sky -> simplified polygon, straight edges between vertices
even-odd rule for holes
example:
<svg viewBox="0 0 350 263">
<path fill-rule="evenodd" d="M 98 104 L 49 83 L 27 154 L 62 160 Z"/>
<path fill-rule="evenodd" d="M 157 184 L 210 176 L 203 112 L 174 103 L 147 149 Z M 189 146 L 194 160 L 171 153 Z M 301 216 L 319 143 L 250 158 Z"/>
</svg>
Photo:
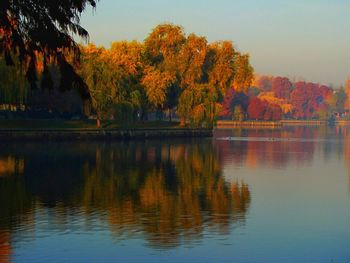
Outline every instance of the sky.
<svg viewBox="0 0 350 263">
<path fill-rule="evenodd" d="M 295 80 L 303 80 L 337 86 L 342 85 L 350 74 L 350 0 L 137 0 L 99 0 L 96 10 L 88 8 L 82 16 L 81 23 L 90 32 L 90 42 L 108 47 L 112 41 L 129 40 L 144 40 L 155 26 L 162 23 L 171 23 L 183 26 L 186 33 L 195 33 L 206 37 L 209 42 L 224 40 L 231 40 L 239 51 L 250 54 L 251 61 L 256 73 L 289 77 Z"/>
</svg>

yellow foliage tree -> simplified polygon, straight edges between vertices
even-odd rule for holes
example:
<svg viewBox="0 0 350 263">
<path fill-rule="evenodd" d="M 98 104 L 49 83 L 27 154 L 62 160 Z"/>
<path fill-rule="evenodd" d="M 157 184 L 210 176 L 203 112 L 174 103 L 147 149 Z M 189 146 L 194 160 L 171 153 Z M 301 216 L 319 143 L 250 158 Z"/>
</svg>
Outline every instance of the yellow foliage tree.
<svg viewBox="0 0 350 263">
<path fill-rule="evenodd" d="M 288 103 L 286 100 L 282 99 L 276 98 L 273 92 L 261 92 L 258 96 L 259 99 L 267 101 L 270 104 L 275 104 L 280 106 L 282 110 L 283 114 L 287 114 L 292 113 L 293 109 L 293 108 L 292 104 Z"/>
<path fill-rule="evenodd" d="M 167 92 L 167 88 L 169 88 L 174 81 L 174 78 L 167 72 L 162 72 L 154 67 L 150 66 L 144 69 L 145 74 L 142 80 L 142 84 L 143 84 L 146 90 L 147 97 L 151 105 L 156 108 L 163 108 L 166 101 Z"/>
<path fill-rule="evenodd" d="M 236 53 L 233 46 L 232 42 L 228 41 L 222 41 L 220 42 L 216 42 L 209 45 L 208 57 L 206 66 L 209 67 L 208 73 L 209 81 L 210 85 L 218 86 L 221 92 L 221 94 L 225 94 L 227 89 L 232 87 L 232 83 L 234 76 L 235 66 L 234 61 L 235 63 L 235 55 Z"/>
<path fill-rule="evenodd" d="M 250 65 L 249 60 L 249 56 L 248 54 L 244 54 L 236 53 L 235 64 L 235 71 L 234 76 L 233 87 L 236 91 L 241 92 L 246 92 L 248 87 L 250 87 L 252 83 L 253 79 L 253 67 Z"/>
</svg>

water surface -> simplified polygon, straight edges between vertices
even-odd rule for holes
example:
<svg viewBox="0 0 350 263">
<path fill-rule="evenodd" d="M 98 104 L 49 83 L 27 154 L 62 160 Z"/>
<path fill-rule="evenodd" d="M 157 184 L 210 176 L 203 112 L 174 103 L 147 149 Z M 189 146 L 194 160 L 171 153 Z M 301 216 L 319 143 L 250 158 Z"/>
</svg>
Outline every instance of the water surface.
<svg viewBox="0 0 350 263">
<path fill-rule="evenodd" d="M 350 129 L 345 127 L 327 128 L 290 127 L 276 130 L 242 129 L 216 131 L 214 139 L 182 140 L 158 140 L 111 143 L 16 143 L 2 144 L 0 150 L 0 262 L 65 262 L 69 261 L 80 262 L 190 262 L 198 259 L 204 262 L 350 262 L 350 253 L 348 247 L 350 243 L 350 201 L 349 180 L 350 158 Z"/>
</svg>

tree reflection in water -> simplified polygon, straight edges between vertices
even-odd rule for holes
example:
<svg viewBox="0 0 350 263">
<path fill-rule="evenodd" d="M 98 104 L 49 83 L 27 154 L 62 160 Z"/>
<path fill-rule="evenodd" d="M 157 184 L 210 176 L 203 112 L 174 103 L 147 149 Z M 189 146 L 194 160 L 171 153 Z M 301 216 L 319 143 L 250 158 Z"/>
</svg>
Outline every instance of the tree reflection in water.
<svg viewBox="0 0 350 263">
<path fill-rule="evenodd" d="M 218 138 L 232 137 L 235 138 L 244 138 L 241 140 L 218 140 L 217 144 L 219 151 L 219 158 L 223 166 L 232 163 L 252 168 L 263 167 L 282 168 L 292 164 L 299 166 L 308 165 L 313 161 L 315 152 L 320 149 L 324 159 L 327 160 L 335 153 L 340 158 L 345 158 L 345 162 L 350 163 L 349 153 L 350 148 L 347 142 L 350 138 L 349 134 L 350 128 L 345 126 L 330 127 L 324 126 L 289 126 L 275 129 L 261 129 L 257 128 L 245 129 L 220 130 L 215 133 Z"/>
<path fill-rule="evenodd" d="M 10 262 L 11 253 L 10 236 L 10 232 L 5 230 L 0 230 L 0 262 L 4 263 L 6 262 Z"/>
<path fill-rule="evenodd" d="M 229 183 L 224 180 L 217 152 L 211 140 L 201 140 L 197 141 L 158 141 L 105 144 L 84 143 L 80 144 L 53 144 L 49 146 L 40 144 L 8 145 L 0 150 L 0 160 L 18 160 L 19 168 L 5 170 L 13 171 L 13 175 L 0 177 L 0 201 L 1 209 L 0 231 L 17 232 L 32 222 L 34 212 L 39 209 L 54 209 L 51 220 L 64 227 L 69 227 L 69 217 L 73 211 L 80 210 L 76 214 L 88 223 L 97 215 L 105 221 L 105 227 L 111 230 L 116 238 L 124 238 L 133 235 L 142 235 L 150 246 L 158 248 L 173 247 L 187 242 L 198 241 L 206 231 L 214 231 L 223 234 L 229 234 L 232 225 L 236 223 L 244 223 L 245 216 L 250 204 L 250 194 L 248 186 L 242 182 Z M 9 240 L 5 242 L 0 241 L 9 245 Z"/>
<path fill-rule="evenodd" d="M 107 210 L 109 222 L 114 233 L 121 235 L 131 231 L 145 233 L 150 245 L 155 246 L 175 246 L 185 240 L 199 239 L 205 227 L 218 230 L 223 233 L 228 233 L 230 225 L 234 222 L 243 219 L 250 202 L 250 197 L 248 186 L 243 183 L 227 184 L 221 175 L 221 168 L 217 159 L 211 143 L 172 144 L 153 142 L 145 146 L 141 144 L 131 144 L 126 151 L 108 147 L 96 150 L 96 163 L 86 164 L 84 172 L 86 182 L 84 186 L 82 204 L 87 211 L 94 211 L 98 209 Z"/>
</svg>

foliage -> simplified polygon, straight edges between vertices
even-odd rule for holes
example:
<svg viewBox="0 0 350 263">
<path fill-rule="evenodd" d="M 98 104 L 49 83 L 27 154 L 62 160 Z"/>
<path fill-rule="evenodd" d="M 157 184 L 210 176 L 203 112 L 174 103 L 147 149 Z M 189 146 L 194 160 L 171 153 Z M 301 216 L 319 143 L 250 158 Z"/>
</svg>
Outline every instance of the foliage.
<svg viewBox="0 0 350 263">
<path fill-rule="evenodd" d="M 292 114 L 293 110 L 293 105 L 289 103 L 287 99 L 283 99 L 276 97 L 274 92 L 262 92 L 258 95 L 258 99 L 259 98 L 266 101 L 270 104 L 278 105 L 282 110 L 283 114 L 286 115 Z"/>
<path fill-rule="evenodd" d="M 347 96 L 344 90 L 345 89 L 338 89 L 340 90 L 335 90 L 332 95 L 332 102 L 330 106 L 332 107 L 334 111 L 340 112 L 344 110 L 345 104 L 346 104 Z"/>
<path fill-rule="evenodd" d="M 168 88 L 172 85 L 174 80 L 168 72 L 162 72 L 151 66 L 144 69 L 145 75 L 141 83 L 145 87 L 147 98 L 150 104 L 156 108 L 163 108 L 167 100 L 167 92 Z"/>
<path fill-rule="evenodd" d="M 341 114 L 350 107 L 350 79 L 346 82 L 345 89 L 333 89 L 327 86 L 303 81 L 294 82 L 285 77 L 273 76 L 253 75 L 253 68 L 250 63 L 249 55 L 238 52 L 230 41 L 208 42 L 206 38 L 192 33 L 187 36 L 181 26 L 170 24 L 162 24 L 155 27 L 143 42 L 131 41 L 112 42 L 110 48 L 98 47 L 92 44 L 85 46 L 77 46 L 72 35 L 87 37 L 87 33 L 79 24 L 80 15 L 88 5 L 95 6 L 95 0 L 59 2 L 38 1 L 29 9 L 26 1 L 11 3 L 7 0 L 0 3 L 0 52 L 2 56 L 0 62 L 0 99 L 2 103 L 25 104 L 35 109 L 43 109 L 49 111 L 76 111 L 76 107 L 62 102 L 77 99 L 73 93 L 67 96 L 58 96 L 58 89 L 68 94 L 71 87 L 76 88 L 84 99 L 89 99 L 90 104 L 85 101 L 80 104 L 91 106 L 99 119 L 116 119 L 126 124 L 138 119 L 147 119 L 148 112 L 156 112 L 161 117 L 166 110 L 169 114 L 176 112 L 183 125 L 204 126 L 210 127 L 215 123 L 217 116 L 241 120 L 245 118 L 261 120 L 278 120 L 282 118 L 309 119 L 324 119 L 336 112 Z M 4 66 L 12 63 L 11 67 Z"/>
<path fill-rule="evenodd" d="M 14 104 L 18 105 L 26 103 L 27 91 L 29 84 L 24 74 L 23 69 L 17 60 L 14 60 L 14 64 L 11 66 L 7 66 L 5 62 L 4 58 L 0 57 L 0 104 Z"/>
<path fill-rule="evenodd" d="M 177 56 L 186 40 L 182 27 L 171 24 L 162 24 L 154 28 L 144 42 L 145 48 L 145 58 L 150 64 L 158 67 L 162 70 L 168 70 L 175 74 L 177 66 L 176 60 Z"/>
<path fill-rule="evenodd" d="M 234 49 L 232 42 L 228 41 L 208 43 L 206 37 L 193 34 L 186 35 L 182 27 L 171 24 L 162 24 L 155 27 L 143 43 L 135 41 L 130 42 L 124 41 L 111 43 L 110 48 L 98 47 L 92 44 L 85 46 L 76 46 L 74 41 L 68 37 L 67 48 L 58 41 L 57 46 L 52 45 L 40 40 L 32 50 L 36 55 L 28 61 L 30 65 L 26 74 L 31 87 L 31 94 L 44 94 L 37 97 L 43 99 L 45 104 L 31 97 L 31 103 L 43 104 L 38 108 L 50 110 L 54 109 L 52 97 L 57 95 L 56 88 L 66 92 L 71 86 L 76 87 L 85 98 L 89 98 L 93 110 L 99 119 L 106 119 L 115 118 L 124 124 L 139 118 L 146 118 L 149 111 L 162 114 L 163 111 L 176 112 L 181 119 L 183 125 L 189 124 L 195 126 L 212 126 L 222 109 L 223 96 L 229 89 L 237 92 L 234 105 L 241 105 L 242 110 L 246 110 L 248 105 L 247 101 L 241 101 L 242 95 L 246 92 L 252 81 L 253 69 L 250 64 L 248 55 L 240 53 Z M 78 30 L 79 26 L 78 18 L 88 2 L 94 6 L 95 1 L 76 1 L 74 7 L 80 2 L 84 3 L 78 13 L 74 8 L 70 10 L 75 14 L 73 18 L 62 9 L 62 16 L 67 15 L 72 19 L 76 19 L 74 24 L 70 25 L 72 32 L 87 36 L 87 32 Z M 57 22 L 57 30 L 67 30 L 67 24 L 60 25 L 57 17 L 53 16 L 52 21 Z M 75 48 L 79 48 L 80 56 L 80 63 L 74 64 L 76 57 Z M 55 10 L 46 10 L 43 4 L 44 16 Z M 41 88 L 39 92 L 33 92 L 37 85 Z M 60 54 L 54 52 L 60 44 Z M 46 45 L 51 45 L 53 50 L 45 49 Z M 76 77 L 72 72 L 79 73 Z M 68 19 L 65 23 L 73 22 Z M 85 100 L 82 105 L 87 105 Z M 130 114 L 130 118 L 124 115 Z M 41 25 L 32 25 L 36 27 Z"/>
<path fill-rule="evenodd" d="M 292 84 L 288 78 L 284 77 L 277 77 L 272 79 L 272 90 L 276 97 L 280 99 L 284 99 L 288 100 L 293 87 L 292 88 Z"/>
<path fill-rule="evenodd" d="M 348 90 L 340 89 L 333 89 L 327 86 L 304 81 L 292 82 L 287 78 L 283 77 L 263 76 L 257 75 L 254 80 L 255 89 L 259 89 L 260 92 L 251 93 L 250 97 L 252 98 L 257 97 L 268 102 L 269 105 L 276 104 L 282 109 L 282 116 L 287 118 L 304 119 L 326 119 L 333 115 L 334 112 L 343 113 L 347 107 L 349 98 L 347 94 Z"/>
<path fill-rule="evenodd" d="M 113 101 L 117 96 L 116 86 L 114 85 L 117 78 L 117 73 L 112 69 L 111 64 L 107 62 L 108 56 L 104 48 L 99 48 L 93 45 L 89 45 L 89 46 L 82 48 L 81 66 L 78 70 L 79 74 L 81 75 L 88 87 L 89 91 L 91 95 L 91 100 L 93 107 L 94 107 L 99 118 L 104 118 L 108 114 L 111 107 Z"/>
<path fill-rule="evenodd" d="M 270 76 L 260 75 L 256 75 L 254 76 L 253 85 L 255 87 L 257 87 L 263 91 L 271 91 L 272 87 L 272 82 L 274 77 Z"/>
<path fill-rule="evenodd" d="M 153 30 L 144 42 L 144 59 L 145 65 L 144 76 L 142 81 L 147 93 L 148 98 L 151 98 L 151 107 L 162 110 L 166 108 L 170 111 L 172 109 L 177 105 L 180 92 L 179 63 L 178 59 L 180 51 L 186 41 L 186 38 L 184 33 L 182 27 L 171 24 L 162 24 L 153 29 Z"/>
<path fill-rule="evenodd" d="M 35 69 L 37 64 L 38 56 L 42 56 L 45 64 L 51 57 L 55 58 L 60 65 L 66 69 L 62 71 L 72 77 L 78 77 L 73 73 L 73 68 L 66 64 L 67 63 L 63 51 L 68 50 L 74 54 L 77 60 L 79 53 L 79 48 L 75 42 L 74 35 L 88 39 L 88 33 L 80 24 L 80 15 L 85 10 L 88 5 L 96 7 L 96 0 L 68 0 L 64 1 L 40 0 L 32 1 L 28 0 L 18 1 L 2 0 L 0 4 L 0 54 L 4 55 L 8 65 L 13 65 L 15 57 L 23 66 L 27 66 L 27 78 L 33 88 L 36 84 Z"/>
<path fill-rule="evenodd" d="M 248 54 L 244 54 L 236 53 L 235 62 L 235 73 L 234 77 L 233 86 L 236 90 L 242 92 L 242 91 L 246 92 L 247 88 L 251 86 L 253 79 L 253 67 L 250 65 L 249 60 L 249 56 Z"/>
<path fill-rule="evenodd" d="M 236 105 L 234 108 L 232 119 L 238 121 L 243 121 L 245 117 L 244 114 L 244 112 L 241 106 L 240 105 Z"/>
<path fill-rule="evenodd" d="M 249 118 L 255 120 L 262 120 L 264 119 L 264 115 L 267 108 L 267 102 L 258 98 L 255 98 L 251 99 L 249 104 L 247 113 Z"/>
<path fill-rule="evenodd" d="M 297 82 L 293 91 L 290 96 L 290 102 L 295 106 L 295 111 L 294 116 L 297 118 L 301 118 L 303 119 L 316 117 L 317 115 L 316 113 L 321 106 L 325 103 L 324 98 L 322 95 L 320 87 L 318 84 L 302 82 Z"/>
<path fill-rule="evenodd" d="M 248 115 L 249 119 L 270 121 L 270 120 L 274 121 L 281 120 L 282 116 L 282 110 L 280 106 L 276 104 L 272 103 L 269 103 L 265 100 L 257 98 L 253 98 L 250 102 L 248 108 Z"/>
<path fill-rule="evenodd" d="M 240 106 L 243 111 L 245 112 L 247 111 L 249 98 L 248 95 L 242 92 L 238 92 L 235 90 L 231 88 L 232 89 L 228 89 L 224 98 L 222 105 L 222 111 L 220 112 L 220 116 L 226 118 L 230 118 L 232 117 L 232 113 L 234 109 L 236 106 Z"/>
<path fill-rule="evenodd" d="M 225 94 L 227 90 L 232 87 L 232 82 L 234 78 L 235 68 L 235 58 L 236 52 L 231 41 L 222 41 L 213 43 L 208 46 L 208 53 L 205 66 L 207 67 L 208 80 L 210 84 L 219 88 L 221 94 Z"/>
</svg>

